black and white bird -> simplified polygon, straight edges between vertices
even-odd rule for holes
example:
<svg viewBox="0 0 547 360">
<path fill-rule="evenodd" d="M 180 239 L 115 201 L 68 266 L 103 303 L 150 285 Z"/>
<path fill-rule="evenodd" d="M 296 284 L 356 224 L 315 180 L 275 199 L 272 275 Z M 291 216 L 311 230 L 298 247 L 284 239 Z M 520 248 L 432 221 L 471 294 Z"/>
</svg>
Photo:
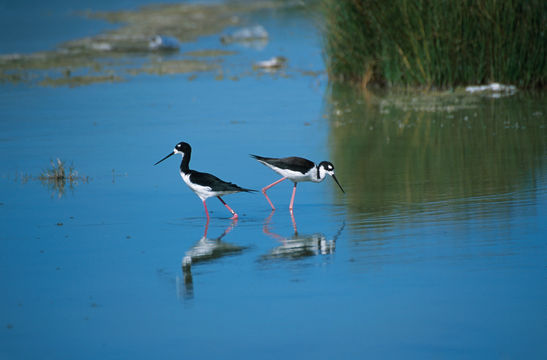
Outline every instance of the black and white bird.
<svg viewBox="0 0 547 360">
<path fill-rule="evenodd" d="M 323 161 L 316 165 L 312 161 L 299 157 L 273 158 L 269 158 L 256 155 L 250 155 L 252 157 L 281 175 L 282 178 L 271 184 L 263 188 L 262 192 L 274 211 L 276 209 L 266 193 L 268 189 L 286 179 L 290 179 L 294 184 L 292 195 L 289 208 L 292 212 L 297 183 L 308 181 L 318 183 L 324 180 L 327 175 L 331 175 L 344 194 L 344 191 L 334 174 L 334 167 L 332 163 L 327 161 Z"/>
<path fill-rule="evenodd" d="M 174 151 L 153 165 L 156 165 L 175 154 L 182 154 L 182 161 L 180 165 L 180 174 L 183 180 L 198 197 L 202 200 L 208 220 L 209 222 L 209 215 L 206 204 L 206 199 L 214 196 L 218 198 L 221 202 L 233 215 L 232 219 L 238 219 L 237 213 L 228 206 L 221 196 L 241 192 L 254 192 L 255 190 L 242 188 L 235 184 L 224 181 L 211 174 L 196 171 L 189 168 L 189 164 L 191 156 L 191 146 L 185 142 L 180 142 L 175 146 Z"/>
</svg>

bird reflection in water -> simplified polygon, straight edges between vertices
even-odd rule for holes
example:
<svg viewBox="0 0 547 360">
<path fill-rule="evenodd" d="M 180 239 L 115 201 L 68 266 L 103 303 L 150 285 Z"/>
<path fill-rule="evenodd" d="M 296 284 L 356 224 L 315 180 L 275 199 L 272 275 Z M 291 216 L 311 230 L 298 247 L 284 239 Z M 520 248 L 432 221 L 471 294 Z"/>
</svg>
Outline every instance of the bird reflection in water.
<svg viewBox="0 0 547 360">
<path fill-rule="evenodd" d="M 340 228 L 334 236 L 330 240 L 324 235 L 320 233 L 308 234 L 302 234 L 298 233 L 297 227 L 293 212 L 289 211 L 294 231 L 293 235 L 288 238 L 272 232 L 269 226 L 272 217 L 275 211 L 275 209 L 265 221 L 263 227 L 263 232 L 267 235 L 279 241 L 281 245 L 274 248 L 266 255 L 261 256 L 261 260 L 278 260 L 283 259 L 294 260 L 306 257 L 331 254 L 335 252 L 336 242 L 345 225 L 344 221 Z"/>
<path fill-rule="evenodd" d="M 247 248 L 222 241 L 222 238 L 228 234 L 237 225 L 237 218 L 232 220 L 231 224 L 227 227 L 221 235 L 215 238 L 211 239 L 207 237 L 209 220 L 207 220 L 202 238 L 187 251 L 186 252 L 182 260 L 182 274 L 184 283 L 177 282 L 179 286 L 178 293 L 180 297 L 187 299 L 192 299 L 194 295 L 193 280 L 191 269 L 194 264 L 202 262 L 206 262 L 228 255 L 232 255 L 241 252 Z"/>
</svg>

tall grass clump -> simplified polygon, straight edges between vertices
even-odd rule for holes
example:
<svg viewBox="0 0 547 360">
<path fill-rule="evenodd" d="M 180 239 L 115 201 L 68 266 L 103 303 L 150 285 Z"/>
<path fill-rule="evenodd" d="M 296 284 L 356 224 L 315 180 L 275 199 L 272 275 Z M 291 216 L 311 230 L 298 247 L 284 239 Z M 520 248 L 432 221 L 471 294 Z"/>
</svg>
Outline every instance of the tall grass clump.
<svg viewBox="0 0 547 360">
<path fill-rule="evenodd" d="M 323 0 L 325 23 L 324 45 L 329 76 L 332 80 L 359 82 L 365 86 L 370 83 L 392 86 L 407 86 L 448 88 L 458 86 L 496 82 L 512 84 L 522 88 L 544 88 L 546 83 L 547 1 L 543 0 L 411 0 L 380 1 L 376 0 Z"/>
<path fill-rule="evenodd" d="M 68 166 L 65 162 L 57 158 L 56 161 L 51 160 L 50 164 L 51 164 L 50 168 L 44 170 L 37 178 L 39 180 L 53 192 L 57 194 L 60 199 L 65 193 L 67 184 L 70 189 L 72 189 L 80 182 L 88 182 L 90 177 L 84 177 L 79 175 L 72 165 Z"/>
</svg>

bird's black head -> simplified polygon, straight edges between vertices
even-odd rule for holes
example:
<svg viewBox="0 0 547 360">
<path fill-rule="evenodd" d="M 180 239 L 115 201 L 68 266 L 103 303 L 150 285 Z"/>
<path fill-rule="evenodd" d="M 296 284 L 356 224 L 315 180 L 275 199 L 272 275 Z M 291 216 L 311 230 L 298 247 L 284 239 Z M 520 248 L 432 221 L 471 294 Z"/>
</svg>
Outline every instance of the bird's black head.
<svg viewBox="0 0 547 360">
<path fill-rule="evenodd" d="M 319 163 L 318 168 L 322 168 L 330 175 L 334 174 L 334 166 L 331 162 L 327 161 L 323 161 Z"/>
<path fill-rule="evenodd" d="M 191 151 L 191 148 L 189 144 L 185 142 L 179 142 L 175 147 L 172 153 L 169 154 L 159 161 L 154 164 L 155 165 L 156 165 L 173 155 L 176 154 L 182 154 L 183 158 L 186 156 L 185 160 L 187 161 L 185 162 L 189 162 L 190 155 Z"/>
<path fill-rule="evenodd" d="M 174 153 L 179 153 L 186 154 L 191 152 L 191 148 L 189 144 L 185 142 L 181 142 L 177 144 L 174 149 Z"/>
<path fill-rule="evenodd" d="M 342 187 L 338 181 L 334 173 L 334 166 L 331 162 L 327 161 L 322 161 L 317 167 L 318 171 L 319 179 L 323 179 L 327 174 L 333 177 L 333 178 L 344 194 L 344 191 Z"/>
</svg>

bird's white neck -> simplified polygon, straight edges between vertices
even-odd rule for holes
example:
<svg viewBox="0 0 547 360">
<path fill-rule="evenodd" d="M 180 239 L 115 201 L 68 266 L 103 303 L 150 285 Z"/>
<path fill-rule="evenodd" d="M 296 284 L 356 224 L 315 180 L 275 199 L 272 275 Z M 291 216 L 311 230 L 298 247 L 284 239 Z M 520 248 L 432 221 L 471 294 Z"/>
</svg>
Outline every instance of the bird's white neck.
<svg viewBox="0 0 547 360">
<path fill-rule="evenodd" d="M 322 166 L 320 167 L 316 165 L 312 170 L 311 176 L 311 180 L 318 183 L 324 180 L 326 176 L 326 171 Z"/>
</svg>

